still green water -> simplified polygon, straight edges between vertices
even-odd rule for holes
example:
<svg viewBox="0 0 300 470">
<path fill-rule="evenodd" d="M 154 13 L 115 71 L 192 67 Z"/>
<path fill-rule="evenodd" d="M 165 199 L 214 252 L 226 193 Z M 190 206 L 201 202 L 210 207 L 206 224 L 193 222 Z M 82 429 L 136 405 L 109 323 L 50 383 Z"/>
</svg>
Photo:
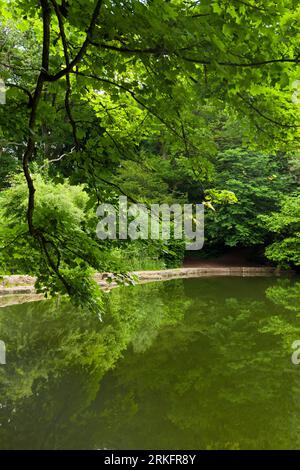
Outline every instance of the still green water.
<svg viewBox="0 0 300 470">
<path fill-rule="evenodd" d="M 106 294 L 102 321 L 90 313 L 76 310 L 66 302 L 51 301 L 17 305 L 0 310 L 0 339 L 6 342 L 8 364 L 0 366 L 0 449 L 282 449 L 300 449 L 300 365 L 292 365 L 291 358 L 293 341 L 300 339 L 300 279 L 250 278 L 231 277 L 175 281 L 115 289 Z"/>
</svg>

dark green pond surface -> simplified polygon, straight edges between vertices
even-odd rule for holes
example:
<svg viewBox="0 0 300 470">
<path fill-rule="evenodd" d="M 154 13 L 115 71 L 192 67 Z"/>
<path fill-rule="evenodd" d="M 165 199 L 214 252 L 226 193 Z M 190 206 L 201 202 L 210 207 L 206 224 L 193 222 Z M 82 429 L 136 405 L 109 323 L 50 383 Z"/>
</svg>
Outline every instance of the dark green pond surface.
<svg viewBox="0 0 300 470">
<path fill-rule="evenodd" d="M 71 307 L 66 301 L 37 302 L 0 309 L 0 339 L 6 342 L 8 364 L 0 366 L 0 449 L 300 449 L 300 365 L 292 365 L 291 358 L 293 341 L 300 339 L 300 279 L 252 278 L 229 277 L 180 280 L 112 290 L 105 298 L 102 322 L 94 315 Z"/>
</svg>

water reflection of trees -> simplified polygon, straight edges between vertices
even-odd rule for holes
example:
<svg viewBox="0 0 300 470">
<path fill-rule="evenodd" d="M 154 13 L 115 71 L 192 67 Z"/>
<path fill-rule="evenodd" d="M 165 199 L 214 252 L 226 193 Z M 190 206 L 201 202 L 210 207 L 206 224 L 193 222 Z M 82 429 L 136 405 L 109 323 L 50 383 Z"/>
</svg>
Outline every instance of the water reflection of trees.
<svg viewBox="0 0 300 470">
<path fill-rule="evenodd" d="M 100 415 L 106 417 L 106 424 L 99 431 L 99 441 L 106 442 L 109 447 L 143 448 L 145 441 L 150 448 L 229 448 L 299 448 L 300 444 L 297 431 L 300 415 L 296 391 L 299 387 L 299 371 L 290 362 L 290 339 L 300 338 L 300 330 L 296 315 L 291 315 L 290 311 L 292 304 L 287 298 L 298 295 L 300 284 L 280 283 L 266 289 L 267 297 L 261 296 L 261 300 L 252 300 L 260 295 L 256 291 L 248 298 L 240 297 L 237 290 L 237 298 L 227 297 L 226 292 L 221 293 L 211 284 L 212 292 L 196 296 L 183 321 L 173 330 L 164 329 L 150 349 L 141 355 L 129 353 L 119 367 L 104 379 L 104 386 L 97 399 Z M 105 390 L 119 390 L 121 396 L 116 400 L 105 394 Z M 109 436 L 102 431 L 113 422 L 112 432 Z M 222 290 L 222 281 L 217 285 Z M 285 299 L 284 306 L 279 299 Z M 124 408 L 124 400 L 129 404 Z M 128 417 L 129 409 L 133 414 Z"/>
<path fill-rule="evenodd" d="M 85 413 L 89 405 L 97 395 L 103 375 L 114 366 L 130 342 L 139 350 L 145 349 L 158 332 L 161 324 L 173 325 L 183 314 L 187 299 L 178 300 L 178 308 L 166 301 L 159 294 L 162 284 L 148 286 L 143 291 L 142 299 L 139 289 L 118 289 L 106 299 L 106 313 L 102 322 L 87 312 L 76 310 L 67 303 L 54 301 L 13 306 L 0 311 L 0 327 L 1 337 L 7 345 L 7 366 L 0 368 L 0 448 L 31 447 L 60 448 L 63 441 L 68 446 L 68 437 L 72 443 L 72 436 L 69 436 L 81 421 L 80 415 Z M 180 287 L 174 296 L 180 297 Z"/>
<path fill-rule="evenodd" d="M 107 302 L 106 316 L 101 324 L 94 316 L 73 309 L 68 304 L 52 302 L 11 307 L 0 313 L 1 339 L 5 340 L 8 347 L 8 365 L 1 369 L 0 448 L 142 448 L 300 448 L 298 426 L 300 413 L 297 401 L 299 369 L 290 363 L 291 342 L 300 338 L 299 318 L 299 301 L 300 284 L 289 280 L 280 281 L 257 279 L 205 279 L 192 281 L 180 281 L 114 290 Z"/>
</svg>

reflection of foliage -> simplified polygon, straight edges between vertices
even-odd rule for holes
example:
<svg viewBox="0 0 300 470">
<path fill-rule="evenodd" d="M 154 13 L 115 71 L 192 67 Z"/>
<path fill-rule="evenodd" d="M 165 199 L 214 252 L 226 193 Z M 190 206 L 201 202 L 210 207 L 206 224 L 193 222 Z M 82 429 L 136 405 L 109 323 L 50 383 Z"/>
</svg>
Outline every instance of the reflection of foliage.
<svg viewBox="0 0 300 470">
<path fill-rule="evenodd" d="M 174 324 L 179 319 L 184 308 L 185 301 L 180 300 L 180 287 L 178 291 L 178 309 L 166 303 L 157 293 L 163 285 L 149 285 L 143 287 L 145 307 L 141 308 L 140 288 L 126 288 L 130 295 L 130 303 L 124 303 L 124 288 L 115 289 L 105 300 L 106 312 L 102 323 L 95 316 L 74 308 L 67 301 L 34 303 L 6 308 L 1 311 L 0 321 L 1 337 L 7 345 L 8 363 L 6 367 L 0 369 L 0 380 L 1 398 L 0 421 L 3 425 L 0 429 L 0 447 L 4 448 L 17 446 L 56 447 L 60 448 L 61 444 L 56 439 L 56 434 L 63 433 L 64 427 L 69 420 L 75 420 L 88 407 L 98 391 L 101 379 L 105 372 L 112 368 L 129 342 L 133 341 L 135 349 L 144 350 L 149 347 L 161 324 Z M 38 405 L 40 411 L 33 431 L 22 433 L 24 423 L 29 422 Z"/>
<path fill-rule="evenodd" d="M 291 345 L 294 340 L 300 338 L 300 325 L 299 321 L 300 315 L 300 307 L 299 303 L 300 295 L 300 283 L 296 282 L 292 284 L 286 279 L 279 281 L 276 286 L 269 287 L 266 291 L 266 296 L 275 304 L 283 308 L 289 315 L 277 315 L 266 319 L 265 323 L 261 330 L 263 332 L 272 334 L 281 337 L 283 342 L 283 345 L 287 351 L 290 351 Z"/>
<path fill-rule="evenodd" d="M 266 293 L 267 297 L 275 303 L 282 306 L 288 310 L 296 312 L 300 314 L 300 305 L 299 301 L 300 297 L 300 282 L 296 282 L 293 284 L 289 284 L 291 283 L 287 280 L 282 281 L 276 285 L 267 289 Z"/>
<path fill-rule="evenodd" d="M 3 309 L 0 318 L 1 335 L 8 345 L 8 365 L 0 370 L 1 395 L 0 426 L 0 448 L 125 448 L 181 449 L 242 448 L 299 448 L 299 412 L 295 391 L 299 388 L 298 369 L 291 365 L 288 341 L 299 338 L 295 306 L 298 284 L 288 280 L 274 283 L 274 279 L 241 279 L 225 278 L 182 281 L 114 289 L 105 299 L 106 311 L 102 324 L 93 316 L 77 311 L 67 303 L 42 303 Z"/>
<path fill-rule="evenodd" d="M 138 355 L 131 351 L 118 368 L 104 379 L 104 385 L 96 403 L 105 424 L 99 431 L 99 441 L 113 448 L 143 448 L 147 442 L 148 448 L 272 448 L 299 447 L 300 443 L 294 438 L 293 419 L 287 419 L 290 408 L 298 416 L 299 411 L 292 392 L 287 385 L 298 386 L 297 371 L 289 368 L 291 354 L 281 347 L 286 330 L 267 330 L 268 319 L 277 318 L 293 323 L 282 308 L 272 307 L 272 316 L 269 316 L 270 306 L 261 294 L 261 299 L 233 298 L 227 290 L 229 286 L 223 280 L 216 283 L 215 289 L 210 289 L 213 283 L 202 281 L 203 289 L 193 292 L 193 303 L 186 312 L 185 320 L 172 329 L 163 329 L 150 349 Z M 112 390 L 119 391 L 117 398 L 112 400 L 110 394 Z M 239 281 L 231 281 L 234 289 L 239 287 Z M 262 281 L 251 281 L 255 289 Z M 193 286 L 199 289 L 201 284 L 198 280 Z M 103 432 L 110 425 L 111 432 Z"/>
</svg>

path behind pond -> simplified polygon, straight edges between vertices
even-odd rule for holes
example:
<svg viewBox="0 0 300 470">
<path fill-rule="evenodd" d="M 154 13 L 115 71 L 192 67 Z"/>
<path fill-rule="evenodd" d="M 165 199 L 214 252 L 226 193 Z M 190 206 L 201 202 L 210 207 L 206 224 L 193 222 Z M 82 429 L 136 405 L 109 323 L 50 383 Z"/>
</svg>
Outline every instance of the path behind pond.
<svg viewBox="0 0 300 470">
<path fill-rule="evenodd" d="M 208 268 L 222 268 L 239 267 L 243 268 L 248 267 L 267 267 L 266 261 L 261 255 L 256 248 L 239 248 L 233 247 L 235 248 L 228 248 L 222 255 L 218 256 L 205 258 L 201 258 L 202 252 L 188 252 L 188 253 L 184 260 L 183 267 L 187 268 L 188 267 L 201 268 L 199 267 Z"/>
</svg>

